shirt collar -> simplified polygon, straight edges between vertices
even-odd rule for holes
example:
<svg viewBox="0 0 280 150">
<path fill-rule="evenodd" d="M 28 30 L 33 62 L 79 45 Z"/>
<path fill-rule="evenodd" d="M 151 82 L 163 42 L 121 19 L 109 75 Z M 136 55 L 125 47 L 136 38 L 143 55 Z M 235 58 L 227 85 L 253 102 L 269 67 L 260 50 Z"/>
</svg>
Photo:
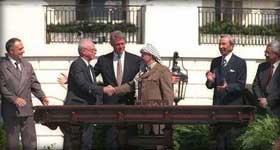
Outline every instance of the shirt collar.
<svg viewBox="0 0 280 150">
<path fill-rule="evenodd" d="M 9 55 L 8 57 L 12 64 L 15 64 L 17 61 L 11 57 Z"/>
<path fill-rule="evenodd" d="M 227 63 L 229 62 L 230 58 L 231 58 L 233 53 L 231 51 L 229 54 L 222 58 L 225 59 Z"/>
<path fill-rule="evenodd" d="M 158 63 L 156 61 L 154 62 L 153 63 L 148 65 L 148 67 L 150 70 Z"/>
<path fill-rule="evenodd" d="M 81 58 L 85 63 L 88 67 L 89 65 L 89 64 L 87 60 L 82 57 Z"/>
<path fill-rule="evenodd" d="M 277 61 L 273 64 L 275 69 L 277 68 L 280 62 L 280 60 Z"/>
<path fill-rule="evenodd" d="M 113 54 L 114 56 L 113 55 L 113 60 L 115 60 L 115 61 L 119 59 L 119 54 L 118 54 L 114 52 Z M 125 52 L 124 52 L 120 55 L 120 59 L 123 59 L 125 56 Z"/>
</svg>

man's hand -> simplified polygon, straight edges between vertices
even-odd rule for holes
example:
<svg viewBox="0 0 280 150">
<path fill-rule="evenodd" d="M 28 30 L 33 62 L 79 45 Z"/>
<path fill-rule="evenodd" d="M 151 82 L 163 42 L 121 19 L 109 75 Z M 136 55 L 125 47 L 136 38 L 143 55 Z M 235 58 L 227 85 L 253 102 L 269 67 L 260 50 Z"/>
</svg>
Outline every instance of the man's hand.
<svg viewBox="0 0 280 150">
<path fill-rule="evenodd" d="M 267 99 L 263 97 L 259 98 L 258 97 L 259 102 L 259 106 L 262 108 L 263 108 L 267 107 L 268 103 L 267 104 Z"/>
<path fill-rule="evenodd" d="M 42 102 L 43 105 L 45 106 L 49 104 L 49 101 L 47 97 L 45 97 L 47 96 L 43 97 Z"/>
<path fill-rule="evenodd" d="M 206 73 L 206 77 L 208 81 L 213 82 L 214 82 L 215 78 L 215 73 L 211 72 L 212 71 L 207 71 Z"/>
<path fill-rule="evenodd" d="M 103 88 L 103 93 L 104 93 L 110 96 L 116 93 L 114 92 L 117 90 L 113 89 L 115 88 L 110 85 L 107 86 Z"/>
<path fill-rule="evenodd" d="M 217 90 L 220 91 L 225 91 L 227 89 L 228 85 L 226 81 L 227 80 L 224 80 L 224 84 L 221 86 L 217 86 Z"/>
<path fill-rule="evenodd" d="M 62 87 L 66 88 L 66 84 L 68 83 L 68 76 L 63 73 L 60 73 L 61 77 L 60 75 L 57 79 L 57 81 Z"/>
<path fill-rule="evenodd" d="M 175 75 L 172 75 L 171 79 L 171 83 L 174 84 L 176 84 L 180 79 L 180 77 Z"/>
<path fill-rule="evenodd" d="M 15 102 L 17 106 L 18 105 L 20 107 L 22 107 L 26 105 L 26 100 L 22 98 L 18 97 Z"/>
</svg>

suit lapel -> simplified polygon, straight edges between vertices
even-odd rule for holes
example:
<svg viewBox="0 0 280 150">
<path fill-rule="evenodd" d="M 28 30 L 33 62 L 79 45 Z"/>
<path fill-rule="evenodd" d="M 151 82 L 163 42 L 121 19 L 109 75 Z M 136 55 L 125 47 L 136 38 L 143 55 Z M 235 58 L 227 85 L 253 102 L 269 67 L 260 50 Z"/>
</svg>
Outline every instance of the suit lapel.
<svg viewBox="0 0 280 150">
<path fill-rule="evenodd" d="M 114 62 L 114 56 L 113 52 L 111 53 L 109 53 L 111 54 L 107 56 L 109 56 L 108 59 L 108 65 L 107 63 L 108 67 L 109 68 L 104 68 L 109 70 L 107 70 L 108 72 L 108 77 L 111 78 L 112 82 L 113 80 L 116 86 L 117 84 L 117 80 L 115 75 L 114 64 L 113 66 Z M 124 74 L 124 71 L 123 72 Z"/>
<path fill-rule="evenodd" d="M 125 80 L 129 77 L 126 76 L 131 73 L 129 73 L 130 69 L 129 68 L 130 64 L 129 66 L 130 62 L 130 58 L 128 53 L 126 52 L 125 51 L 125 56 L 126 58 L 124 60 L 124 66 L 123 77 L 122 82 L 130 82 Z M 135 67 L 134 65 L 133 67 Z"/>
<path fill-rule="evenodd" d="M 27 71 L 26 64 L 22 62 L 21 64 L 20 62 L 21 68 L 21 73 L 19 85 L 19 90 L 18 93 L 21 89 L 25 88 L 24 83 L 26 80 L 25 80 L 27 75 Z"/>
<path fill-rule="evenodd" d="M 235 56 L 233 53 L 230 59 L 225 67 L 226 70 L 233 68 L 232 67 L 235 63 Z M 222 60 L 221 59 L 221 61 L 222 61 Z"/>
<path fill-rule="evenodd" d="M 89 82 L 93 83 L 93 81 L 90 74 L 90 70 L 87 65 L 81 57 L 79 57 L 79 62 L 81 65 L 81 66 L 86 73 L 86 75 L 88 79 Z M 91 70 L 92 72 L 93 75 L 93 70 Z M 94 80 L 94 75 L 93 78 Z"/>
<path fill-rule="evenodd" d="M 5 61 L 7 71 L 11 73 L 12 78 L 18 82 L 14 82 L 15 85 L 16 83 L 15 87 L 15 90 L 18 94 L 20 87 L 20 76 L 19 76 L 15 67 L 8 58 L 5 59 L 6 63 Z"/>
<path fill-rule="evenodd" d="M 274 72 L 270 81 L 268 84 L 268 87 L 272 86 L 272 84 L 277 82 L 279 79 L 280 74 L 279 76 L 280 71 L 279 73 L 280 70 L 279 69 L 280 65 L 279 64 L 275 70 L 275 72 Z M 267 71 L 267 76 L 268 78 L 269 71 L 271 70 L 267 69 L 266 73 Z"/>
<path fill-rule="evenodd" d="M 226 78 L 227 74 L 228 73 L 229 73 L 231 69 L 235 68 L 234 65 L 236 65 L 236 57 L 233 53 L 232 55 L 226 66 L 224 68 L 224 74 Z"/>
<path fill-rule="evenodd" d="M 16 77 L 16 79 L 20 80 L 20 77 L 15 67 L 8 58 L 6 62 L 7 66 L 7 69 L 10 73 L 11 72 L 12 75 Z"/>
<path fill-rule="evenodd" d="M 94 83 L 96 82 L 95 77 L 94 71 L 92 66 L 88 69 L 90 69 L 89 74 L 90 79 L 93 79 L 91 80 L 93 84 Z M 91 71 L 91 72 L 90 73 L 90 71 Z M 91 77 L 91 75 L 92 75 L 92 76 Z"/>
</svg>

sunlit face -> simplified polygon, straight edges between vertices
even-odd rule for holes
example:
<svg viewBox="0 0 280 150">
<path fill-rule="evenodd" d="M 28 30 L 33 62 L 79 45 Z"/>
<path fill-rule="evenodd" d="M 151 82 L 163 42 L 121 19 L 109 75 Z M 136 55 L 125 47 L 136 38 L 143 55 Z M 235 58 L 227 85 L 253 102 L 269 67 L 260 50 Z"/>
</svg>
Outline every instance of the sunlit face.
<svg viewBox="0 0 280 150">
<path fill-rule="evenodd" d="M 86 42 L 84 47 L 81 52 L 82 52 L 82 54 L 83 58 L 84 58 L 88 61 L 90 61 L 94 59 L 96 55 L 96 51 L 97 51 L 95 47 L 94 43 L 90 42 Z"/>
<path fill-rule="evenodd" d="M 112 42 L 111 44 L 114 49 L 114 52 L 118 54 L 122 54 L 125 50 L 125 43 L 124 39 L 123 39 L 119 38 L 121 39 L 116 39 L 113 44 Z"/>
<path fill-rule="evenodd" d="M 22 42 L 20 41 L 16 41 L 12 47 L 11 48 L 9 52 L 10 57 L 11 57 L 16 60 L 22 58 L 23 55 L 25 51 L 24 52 L 24 47 Z"/>
<path fill-rule="evenodd" d="M 153 61 L 153 56 L 151 54 L 143 52 L 141 52 L 141 57 L 144 63 L 147 65 L 151 64 Z"/>
<path fill-rule="evenodd" d="M 232 53 L 233 47 L 234 46 L 230 44 L 230 39 L 228 37 L 224 37 L 220 39 L 219 44 L 219 48 L 220 54 L 223 56 L 227 56 L 231 51 Z"/>
<path fill-rule="evenodd" d="M 279 53 L 278 55 L 276 52 L 275 53 L 271 47 L 267 47 L 264 53 L 265 53 L 266 61 L 273 64 L 274 63 L 278 60 L 280 59 Z"/>
</svg>

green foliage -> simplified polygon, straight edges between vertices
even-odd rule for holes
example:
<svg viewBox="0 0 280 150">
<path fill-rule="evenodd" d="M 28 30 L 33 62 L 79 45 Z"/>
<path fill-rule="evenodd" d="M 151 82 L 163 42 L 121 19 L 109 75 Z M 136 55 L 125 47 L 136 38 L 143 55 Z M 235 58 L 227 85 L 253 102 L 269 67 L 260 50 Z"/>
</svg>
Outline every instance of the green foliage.
<svg viewBox="0 0 280 150">
<path fill-rule="evenodd" d="M 238 140 L 241 144 L 240 145 L 240 150 L 268 150 L 272 149 L 273 144 L 280 135 L 280 128 L 279 123 L 280 125 L 280 121 L 278 118 L 271 116 L 267 115 L 265 116 L 258 116 L 256 120 L 248 126 L 247 131 L 242 135 L 238 138 Z"/>
<path fill-rule="evenodd" d="M 5 148 L 6 138 L 5 137 L 5 133 L 4 129 L 3 124 L 0 123 L 0 149 L 4 149 Z"/>
<path fill-rule="evenodd" d="M 174 149 L 177 150 L 187 150 L 185 149 L 192 150 L 205 150 L 209 148 L 209 142 L 208 144 L 209 138 L 209 136 L 208 125 L 176 125 L 174 129 L 173 137 L 174 141 Z"/>
<path fill-rule="evenodd" d="M 268 35 L 272 36 L 279 35 L 280 33 L 280 26 L 274 25 L 273 24 L 269 25 L 250 25 L 246 26 L 236 22 L 221 21 L 217 21 L 215 22 L 209 23 L 203 26 L 199 29 L 201 33 L 206 34 L 233 34 L 252 35 Z"/>
<path fill-rule="evenodd" d="M 102 32 L 106 33 L 111 32 L 115 30 L 119 30 L 123 32 L 130 33 L 134 33 L 137 31 L 137 27 L 133 24 L 127 23 L 114 23 L 116 24 L 109 23 L 105 23 L 87 22 L 73 22 L 75 23 L 65 24 L 53 24 L 47 25 L 47 32 L 64 33 L 76 33 L 81 31 L 85 33 L 102 33 Z"/>
</svg>

